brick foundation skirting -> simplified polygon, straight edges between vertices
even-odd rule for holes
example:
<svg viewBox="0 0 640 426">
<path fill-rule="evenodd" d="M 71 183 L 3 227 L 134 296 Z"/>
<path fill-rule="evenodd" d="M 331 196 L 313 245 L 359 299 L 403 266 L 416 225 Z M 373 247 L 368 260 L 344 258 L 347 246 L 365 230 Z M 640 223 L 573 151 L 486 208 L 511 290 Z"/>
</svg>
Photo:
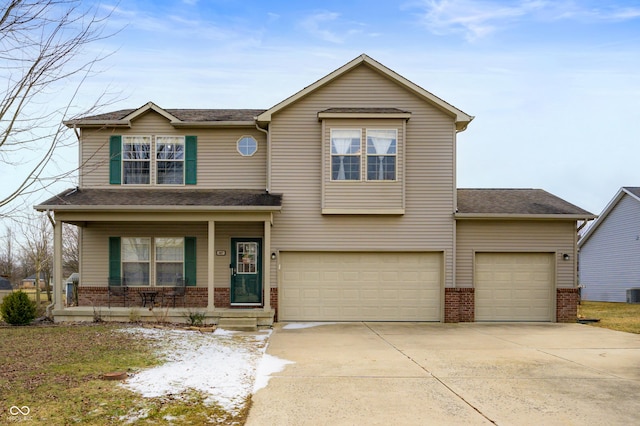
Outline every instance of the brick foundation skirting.
<svg viewBox="0 0 640 426">
<path fill-rule="evenodd" d="M 577 319 L 577 310 L 579 299 L 579 288 L 557 288 L 556 303 L 556 321 L 559 323 L 574 323 Z"/>
<path fill-rule="evenodd" d="M 445 288 L 445 308 L 444 323 L 473 322 L 475 319 L 475 305 L 474 288 Z"/>
<path fill-rule="evenodd" d="M 101 286 L 79 286 L 78 293 L 79 306 L 108 306 L 108 291 L 107 287 Z M 208 303 L 208 288 L 200 287 L 187 287 L 185 297 L 184 306 L 196 308 L 207 307 Z M 230 308 L 230 288 L 214 288 L 214 303 L 217 308 Z M 142 290 L 148 290 L 150 287 L 130 287 L 128 293 L 127 306 L 134 307 L 141 305 L 141 298 L 137 291 Z M 171 291 L 171 287 L 154 287 L 159 293 L 156 297 L 156 305 L 164 300 L 165 306 L 173 304 L 173 298 L 163 297 L 163 293 Z M 271 288 L 270 295 L 270 300 L 271 306 L 276 312 L 276 320 L 277 314 L 278 295 L 277 288 Z M 115 307 L 120 307 L 124 306 L 124 300 L 122 296 L 111 296 L 111 305 Z M 176 299 L 176 307 L 183 307 L 182 300 L 179 298 Z"/>
</svg>

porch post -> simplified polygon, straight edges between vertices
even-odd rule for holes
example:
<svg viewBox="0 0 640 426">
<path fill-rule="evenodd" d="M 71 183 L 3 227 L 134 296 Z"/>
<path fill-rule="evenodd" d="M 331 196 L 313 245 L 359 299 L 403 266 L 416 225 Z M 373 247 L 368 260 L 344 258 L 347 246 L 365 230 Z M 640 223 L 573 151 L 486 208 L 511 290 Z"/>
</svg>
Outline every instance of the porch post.
<svg viewBox="0 0 640 426">
<path fill-rule="evenodd" d="M 270 283 L 271 285 L 270 276 L 270 272 L 271 258 L 270 254 L 271 248 L 271 221 L 267 219 L 264 223 L 264 233 L 263 256 L 264 261 L 263 264 L 263 301 L 264 311 L 271 311 L 270 300 Z"/>
<path fill-rule="evenodd" d="M 208 225 L 208 253 L 207 257 L 208 273 L 208 299 L 207 310 L 212 312 L 215 308 L 215 287 L 214 278 L 215 256 L 215 220 L 209 220 Z"/>
<path fill-rule="evenodd" d="M 53 267 L 54 283 L 54 291 L 53 291 L 55 307 L 56 310 L 62 310 L 64 306 L 63 299 L 63 288 L 64 284 L 63 269 L 62 230 L 63 224 L 61 220 L 56 220 L 54 224 L 54 263 Z"/>
</svg>

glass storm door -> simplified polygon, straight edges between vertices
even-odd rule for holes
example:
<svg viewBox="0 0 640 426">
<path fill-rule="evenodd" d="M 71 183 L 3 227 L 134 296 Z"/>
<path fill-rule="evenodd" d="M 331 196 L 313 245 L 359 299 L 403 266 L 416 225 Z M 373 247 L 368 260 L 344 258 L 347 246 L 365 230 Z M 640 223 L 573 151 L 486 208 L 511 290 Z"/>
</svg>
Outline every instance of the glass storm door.
<svg viewBox="0 0 640 426">
<path fill-rule="evenodd" d="M 262 290 L 262 239 L 233 238 L 231 241 L 232 248 L 231 281 L 230 301 L 232 305 L 238 305 L 261 306 L 263 293 Z"/>
</svg>

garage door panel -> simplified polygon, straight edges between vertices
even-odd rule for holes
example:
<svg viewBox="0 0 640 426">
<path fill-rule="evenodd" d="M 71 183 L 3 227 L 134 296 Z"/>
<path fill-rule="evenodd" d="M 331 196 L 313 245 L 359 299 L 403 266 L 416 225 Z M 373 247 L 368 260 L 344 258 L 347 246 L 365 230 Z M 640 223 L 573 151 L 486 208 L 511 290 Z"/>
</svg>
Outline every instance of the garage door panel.
<svg viewBox="0 0 640 426">
<path fill-rule="evenodd" d="M 439 321 L 441 300 L 441 253 L 344 253 L 282 252 L 280 256 L 281 260 L 282 277 L 279 301 L 279 317 L 283 320 L 376 320 L 399 321 Z M 309 298 L 303 289 L 314 289 L 314 296 Z M 328 278 L 316 280 L 316 276 Z M 296 274 L 292 271 L 306 272 Z"/>
<path fill-rule="evenodd" d="M 549 321 L 553 320 L 553 299 L 552 292 L 554 288 L 553 271 L 553 255 L 549 253 L 477 253 L 476 258 L 475 291 L 475 302 L 476 321 Z"/>
</svg>

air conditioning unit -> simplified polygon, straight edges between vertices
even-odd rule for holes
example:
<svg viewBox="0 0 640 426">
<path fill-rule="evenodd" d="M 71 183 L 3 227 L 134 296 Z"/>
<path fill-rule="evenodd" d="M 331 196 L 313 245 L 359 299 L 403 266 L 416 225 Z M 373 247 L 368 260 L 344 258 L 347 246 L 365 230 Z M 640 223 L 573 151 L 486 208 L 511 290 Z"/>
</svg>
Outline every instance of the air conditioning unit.
<svg viewBox="0 0 640 426">
<path fill-rule="evenodd" d="M 626 290 L 626 299 L 627 303 L 640 303 L 640 288 L 631 288 Z"/>
</svg>

